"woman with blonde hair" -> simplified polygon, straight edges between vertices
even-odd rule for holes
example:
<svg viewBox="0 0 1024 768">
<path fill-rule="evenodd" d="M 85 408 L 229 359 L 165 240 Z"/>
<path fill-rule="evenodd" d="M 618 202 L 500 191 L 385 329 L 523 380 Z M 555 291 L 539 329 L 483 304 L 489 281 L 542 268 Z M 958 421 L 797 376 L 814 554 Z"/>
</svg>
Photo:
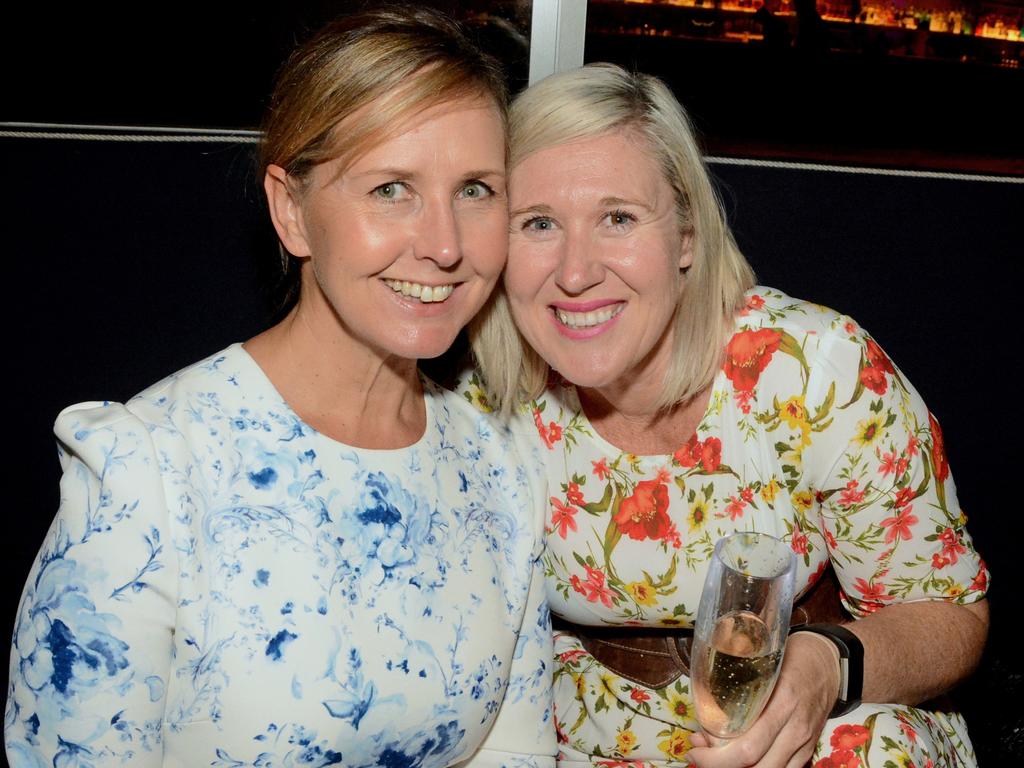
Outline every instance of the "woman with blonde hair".
<svg viewBox="0 0 1024 768">
<path fill-rule="evenodd" d="M 331 24 L 293 54 L 279 77 L 267 117 L 261 169 L 273 224 L 298 276 L 297 300 L 285 320 L 245 343 L 233 345 L 150 387 L 126 403 L 84 403 L 64 410 L 55 424 L 64 468 L 61 507 L 25 586 L 14 637 L 5 725 L 6 751 L 12 766 L 412 766 L 552 764 L 555 748 L 550 711 L 550 629 L 538 572 L 542 505 L 527 446 L 417 372 L 417 360 L 441 354 L 486 300 L 501 273 L 507 250 L 504 85 L 499 70 L 447 17 L 410 7 L 352 15 Z"/>
<path fill-rule="evenodd" d="M 555 712 L 563 764 L 671 764 L 687 760 L 703 767 L 760 766 L 951 765 L 974 764 L 962 717 L 921 703 L 944 692 L 972 671 L 987 633 L 986 569 L 971 544 L 946 461 L 940 428 L 914 389 L 865 330 L 849 317 L 759 285 L 733 240 L 685 113 L 662 82 L 609 65 L 591 65 L 541 81 L 515 99 L 510 118 L 510 250 L 503 291 L 473 326 L 477 361 L 492 405 L 509 412 L 521 402 L 536 443 L 548 453 L 547 595 L 556 621 Z M 778 683 L 764 711 L 747 732 L 714 749 L 695 719 L 688 654 L 702 585 L 715 542 L 736 531 L 763 531 L 786 541 L 798 558 L 796 631 L 789 639 Z"/>
</svg>

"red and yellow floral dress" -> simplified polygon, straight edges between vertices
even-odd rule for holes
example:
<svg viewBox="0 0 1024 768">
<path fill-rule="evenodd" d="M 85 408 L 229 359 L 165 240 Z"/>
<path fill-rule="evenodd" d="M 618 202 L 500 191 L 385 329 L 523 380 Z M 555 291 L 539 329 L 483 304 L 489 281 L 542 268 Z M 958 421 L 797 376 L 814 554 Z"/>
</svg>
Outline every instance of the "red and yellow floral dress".
<svg viewBox="0 0 1024 768">
<path fill-rule="evenodd" d="M 806 591 L 831 563 L 838 577 L 845 607 L 857 618 L 897 602 L 920 600 L 978 601 L 985 593 L 988 575 L 968 536 L 943 448 L 941 429 L 923 401 L 871 337 L 850 318 L 766 288 L 754 288 L 738 318 L 702 422 L 672 455 L 635 456 L 607 443 L 587 421 L 573 386 L 556 382 L 532 405 L 527 416 L 547 449 L 550 502 L 546 563 L 547 592 L 552 611 L 573 623 L 589 625 L 693 626 L 709 557 L 718 538 L 739 530 L 767 532 L 788 541 L 798 558 L 797 588 Z M 571 633 L 556 634 L 555 703 L 562 762 L 569 764 L 663 764 L 679 761 L 690 747 L 689 734 L 698 729 L 687 676 L 656 690 L 619 677 L 597 662 Z M 865 704 L 843 718 L 829 721 L 814 755 L 814 766 L 967 766 L 976 764 L 962 717 L 903 706 Z"/>
</svg>

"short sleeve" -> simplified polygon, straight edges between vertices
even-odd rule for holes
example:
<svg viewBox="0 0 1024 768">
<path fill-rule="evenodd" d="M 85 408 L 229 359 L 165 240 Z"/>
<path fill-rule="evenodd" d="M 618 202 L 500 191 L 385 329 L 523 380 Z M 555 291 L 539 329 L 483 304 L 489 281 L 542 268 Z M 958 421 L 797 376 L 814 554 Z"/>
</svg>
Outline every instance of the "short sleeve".
<svg viewBox="0 0 1024 768">
<path fill-rule="evenodd" d="M 60 507 L 31 570 L 20 603 L 11 651 L 10 684 L 5 719 L 7 757 L 14 768 L 45 765 L 154 766 L 162 764 L 161 726 L 171 660 L 177 568 L 157 459 L 146 426 L 122 405 L 76 406 L 60 414 L 55 427 L 64 474 L 60 485 Z"/>
<path fill-rule="evenodd" d="M 814 394 L 819 427 L 804 454 L 806 478 L 818 504 L 821 530 L 843 591 L 845 606 L 859 617 L 892 603 L 931 599 L 969 603 L 982 599 L 988 585 L 988 573 L 966 529 L 966 518 L 959 505 L 938 423 L 920 396 L 874 340 L 848 318 L 841 318 L 835 331 L 822 335 L 808 390 Z"/>
</svg>

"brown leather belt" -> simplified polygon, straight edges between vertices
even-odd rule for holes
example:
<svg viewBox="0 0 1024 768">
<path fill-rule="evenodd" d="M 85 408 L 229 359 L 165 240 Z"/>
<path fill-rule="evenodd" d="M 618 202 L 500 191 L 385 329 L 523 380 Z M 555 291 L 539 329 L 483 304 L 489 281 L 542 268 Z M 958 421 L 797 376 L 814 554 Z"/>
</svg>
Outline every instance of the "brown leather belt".
<svg viewBox="0 0 1024 768">
<path fill-rule="evenodd" d="M 566 631 L 576 636 L 586 651 L 605 667 L 620 677 L 651 688 L 661 688 L 673 682 L 681 676 L 689 674 L 692 628 L 683 629 L 616 626 L 596 627 L 575 624 L 553 615 L 553 626 L 556 631 Z M 840 603 L 838 582 L 832 569 L 828 567 L 811 590 L 794 605 L 791 621 L 793 627 L 809 623 L 842 623 L 850 619 Z"/>
</svg>

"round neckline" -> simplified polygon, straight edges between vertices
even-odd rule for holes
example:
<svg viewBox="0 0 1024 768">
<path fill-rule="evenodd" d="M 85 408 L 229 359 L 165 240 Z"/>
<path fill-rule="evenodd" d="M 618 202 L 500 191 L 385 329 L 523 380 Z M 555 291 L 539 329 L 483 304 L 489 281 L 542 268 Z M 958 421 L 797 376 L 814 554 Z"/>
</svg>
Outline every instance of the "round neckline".
<svg viewBox="0 0 1024 768">
<path fill-rule="evenodd" d="M 417 373 L 422 387 L 422 399 L 425 411 L 425 427 L 418 439 L 408 445 L 392 448 L 371 448 L 349 444 L 326 435 L 302 419 L 283 396 L 261 366 L 243 346 L 244 342 L 237 342 L 227 347 L 228 351 L 237 353 L 238 357 L 259 376 L 265 387 L 283 407 L 309 434 L 327 442 L 349 450 L 380 454 L 404 452 L 426 446 L 435 418 L 435 412 L 431 397 L 437 390 L 437 385 L 417 368 Z"/>
<path fill-rule="evenodd" d="M 662 462 L 673 457 L 675 451 L 687 444 L 693 435 L 700 436 L 700 425 L 706 422 L 716 400 L 724 386 L 724 371 L 719 367 L 712 381 L 708 403 L 693 433 L 684 437 L 673 451 L 668 453 L 646 454 L 634 454 L 613 444 L 604 437 L 595 426 L 586 413 L 579 395 L 578 386 L 566 382 L 572 394 L 573 406 L 583 426 L 590 431 L 594 440 L 598 444 L 602 451 L 610 455 L 627 454 L 634 456 L 641 462 Z"/>
</svg>

